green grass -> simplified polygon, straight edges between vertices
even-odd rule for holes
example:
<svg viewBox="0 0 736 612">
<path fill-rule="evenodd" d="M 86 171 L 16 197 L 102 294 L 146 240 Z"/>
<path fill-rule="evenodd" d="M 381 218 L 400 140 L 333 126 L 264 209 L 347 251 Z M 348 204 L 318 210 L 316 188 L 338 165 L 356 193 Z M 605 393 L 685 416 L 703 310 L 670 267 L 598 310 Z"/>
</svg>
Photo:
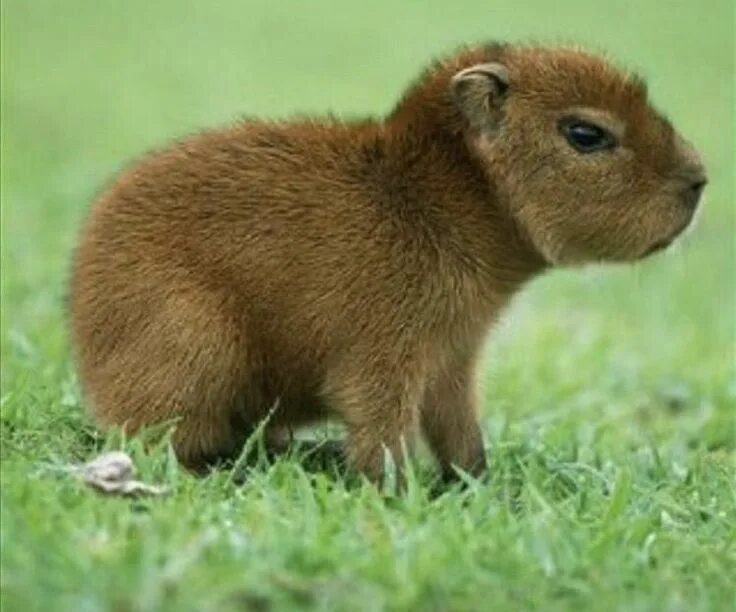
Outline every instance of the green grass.
<svg viewBox="0 0 736 612">
<path fill-rule="evenodd" d="M 736 264 L 734 214 L 734 19 L 732 2 L 512 2 L 313 2 L 76 2 L 6 0 L 2 5 L 2 391 L 2 541 L 2 610 L 259 610 L 303 608 L 346 610 L 733 610 L 736 603 Z M 71 250 L 87 205 L 111 174 L 135 155 L 174 136 L 246 114 L 281 116 L 299 112 L 384 113 L 427 59 L 460 43 L 489 38 L 580 41 L 609 53 L 647 76 L 654 100 L 704 153 L 712 181 L 699 225 L 676 251 L 633 266 L 554 272 L 521 295 L 492 337 L 485 380 L 484 424 L 492 466 L 490 481 L 430 498 L 428 477 L 421 471 L 402 498 L 385 498 L 368 485 L 350 486 L 330 473 L 307 474 L 295 456 L 258 467 L 241 486 L 225 471 L 198 480 L 178 470 L 165 444 L 145 454 L 139 442 L 96 434 L 79 399 L 66 339 L 63 300 Z M 133 502 L 96 496 L 59 468 L 121 445 L 133 453 L 145 479 L 170 485 L 170 497 Z"/>
</svg>

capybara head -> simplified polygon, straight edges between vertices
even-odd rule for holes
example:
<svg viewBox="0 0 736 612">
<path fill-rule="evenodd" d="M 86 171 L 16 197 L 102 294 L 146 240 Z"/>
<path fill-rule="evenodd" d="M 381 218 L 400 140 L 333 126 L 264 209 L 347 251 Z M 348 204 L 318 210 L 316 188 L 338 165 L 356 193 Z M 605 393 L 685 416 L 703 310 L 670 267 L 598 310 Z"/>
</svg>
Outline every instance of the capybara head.
<svg viewBox="0 0 736 612">
<path fill-rule="evenodd" d="M 698 154 L 648 102 L 646 88 L 640 78 L 623 73 L 604 60 L 574 49 L 552 49 L 510 46 L 496 48 L 493 59 L 461 69 L 451 80 L 450 92 L 464 119 L 465 140 L 494 185 L 497 194 L 542 256 L 551 264 L 572 264 L 593 261 L 620 261 L 640 258 L 666 246 L 690 224 L 706 181 L 705 170 Z"/>
</svg>

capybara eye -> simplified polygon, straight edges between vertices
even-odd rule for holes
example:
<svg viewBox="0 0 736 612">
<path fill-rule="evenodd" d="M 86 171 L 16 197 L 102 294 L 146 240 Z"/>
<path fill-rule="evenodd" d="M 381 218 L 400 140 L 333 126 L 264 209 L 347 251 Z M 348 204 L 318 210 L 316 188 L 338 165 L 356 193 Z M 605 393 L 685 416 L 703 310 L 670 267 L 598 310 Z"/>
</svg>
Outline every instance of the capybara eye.
<svg viewBox="0 0 736 612">
<path fill-rule="evenodd" d="M 589 153 L 606 149 L 611 149 L 616 145 L 615 140 L 609 132 L 602 128 L 589 122 L 573 118 L 571 119 L 563 119 L 560 124 L 560 129 L 570 145 L 577 151 L 581 153 Z"/>
</svg>

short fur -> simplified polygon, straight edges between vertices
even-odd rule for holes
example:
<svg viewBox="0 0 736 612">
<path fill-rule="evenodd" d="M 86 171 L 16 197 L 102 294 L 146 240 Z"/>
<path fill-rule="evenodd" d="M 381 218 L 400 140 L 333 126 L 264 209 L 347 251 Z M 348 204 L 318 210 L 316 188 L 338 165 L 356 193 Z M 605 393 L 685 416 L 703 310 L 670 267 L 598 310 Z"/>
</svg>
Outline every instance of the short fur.
<svg viewBox="0 0 736 612">
<path fill-rule="evenodd" d="M 274 409 L 267 427 L 273 441 L 294 427 L 336 414 L 347 425 L 347 452 L 351 465 L 377 481 L 383 474 L 386 449 L 400 467 L 403 447 L 421 429 L 446 475 L 455 466 L 478 475 L 486 464 L 475 395 L 476 365 L 487 332 L 515 291 L 552 265 L 598 260 L 636 260 L 668 242 L 689 223 L 705 174 L 695 151 L 648 104 L 644 85 L 599 58 L 574 49 L 491 45 L 466 49 L 426 70 L 385 120 L 345 123 L 337 121 L 248 122 L 186 138 L 146 157 L 118 177 L 91 209 L 76 253 L 71 288 L 71 328 L 81 382 L 89 406 L 101 425 L 123 426 L 132 433 L 146 426 L 176 419 L 174 446 L 181 463 L 195 469 L 237 454 L 254 427 Z M 561 116 L 591 112 L 619 133 L 620 148 L 584 156 L 571 149 L 557 128 Z"/>
</svg>

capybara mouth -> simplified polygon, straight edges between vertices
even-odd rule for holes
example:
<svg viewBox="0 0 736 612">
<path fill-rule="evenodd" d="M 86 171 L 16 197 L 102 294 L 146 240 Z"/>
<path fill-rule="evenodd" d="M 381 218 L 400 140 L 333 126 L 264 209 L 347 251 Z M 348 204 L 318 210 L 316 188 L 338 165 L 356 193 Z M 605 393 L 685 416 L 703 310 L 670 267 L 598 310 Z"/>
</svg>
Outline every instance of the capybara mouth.
<svg viewBox="0 0 736 612">
<path fill-rule="evenodd" d="M 688 221 L 665 238 L 654 242 L 641 256 L 642 259 L 650 255 L 663 250 L 670 246 L 675 240 L 688 226 L 691 223 Z"/>
<path fill-rule="evenodd" d="M 646 257 L 657 252 L 665 249 L 672 244 L 674 240 L 674 236 L 669 238 L 657 241 L 653 244 L 643 253 L 642 257 Z"/>
</svg>

